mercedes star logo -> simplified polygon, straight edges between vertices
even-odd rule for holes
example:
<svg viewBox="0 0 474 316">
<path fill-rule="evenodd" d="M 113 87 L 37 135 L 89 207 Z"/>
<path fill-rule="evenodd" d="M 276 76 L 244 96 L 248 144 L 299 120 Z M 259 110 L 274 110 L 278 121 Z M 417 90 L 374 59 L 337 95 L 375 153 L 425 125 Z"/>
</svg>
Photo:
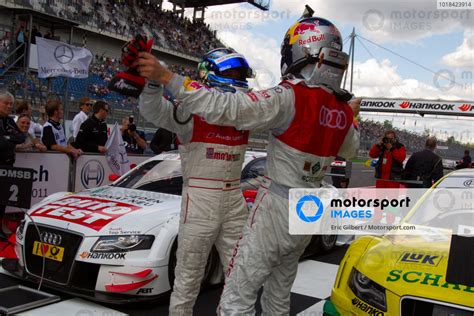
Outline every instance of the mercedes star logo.
<svg viewBox="0 0 474 316">
<path fill-rule="evenodd" d="M 60 45 L 55 49 L 54 56 L 57 61 L 62 64 L 66 64 L 72 61 L 74 54 L 73 50 L 69 47 L 65 45 Z"/>
</svg>

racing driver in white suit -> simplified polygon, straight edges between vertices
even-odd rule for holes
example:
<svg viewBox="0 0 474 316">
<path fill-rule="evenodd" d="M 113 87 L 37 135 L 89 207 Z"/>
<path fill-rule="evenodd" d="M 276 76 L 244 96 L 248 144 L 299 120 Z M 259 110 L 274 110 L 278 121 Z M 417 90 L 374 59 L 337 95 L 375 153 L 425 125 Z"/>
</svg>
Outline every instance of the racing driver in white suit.
<svg viewBox="0 0 474 316">
<path fill-rule="evenodd" d="M 140 112 L 148 121 L 177 134 L 180 144 L 179 148 L 182 164 L 184 182 L 182 194 L 182 204 L 178 237 L 177 261 L 174 285 L 170 303 L 170 315 L 192 315 L 193 307 L 199 292 L 207 261 L 211 248 L 215 244 L 225 270 L 232 255 L 232 251 L 241 233 L 248 214 L 248 209 L 240 188 L 240 177 L 248 139 L 248 131 L 242 131 L 229 126 L 222 126 L 210 124 L 197 115 L 190 116 L 184 109 L 162 97 L 163 88 L 148 82 L 140 97 Z M 231 49 L 221 48 L 208 52 L 198 66 L 205 86 L 200 83 L 188 80 L 185 89 L 191 92 L 202 89 L 216 90 L 228 94 L 246 92 L 248 88 L 247 78 L 252 75 L 252 71 L 244 57 Z"/>
<path fill-rule="evenodd" d="M 310 235 L 290 235 L 288 224 L 288 194 L 290 188 L 304 188 L 319 187 L 328 168 L 336 155 L 349 159 L 354 156 L 359 146 L 359 133 L 353 119 L 358 113 L 361 99 L 356 99 L 348 105 L 352 95 L 340 88 L 341 80 L 348 63 L 348 55 L 342 52 L 342 40 L 338 29 L 328 20 L 305 15 L 286 32 L 282 47 L 281 69 L 284 80 L 272 89 L 242 94 L 219 93 L 202 88 L 191 91 L 186 90 L 190 80 L 169 71 L 150 54 L 141 53 L 138 63 L 140 75 L 165 86 L 186 109 L 203 117 L 208 123 L 232 126 L 240 130 L 266 129 L 270 131 L 267 159 L 267 181 L 261 186 L 241 238 L 236 246 L 226 273 L 226 281 L 218 311 L 223 315 L 254 315 L 258 289 L 264 284 L 261 302 L 264 315 L 289 315 L 290 291 L 296 275 L 299 258 L 310 240 Z"/>
</svg>

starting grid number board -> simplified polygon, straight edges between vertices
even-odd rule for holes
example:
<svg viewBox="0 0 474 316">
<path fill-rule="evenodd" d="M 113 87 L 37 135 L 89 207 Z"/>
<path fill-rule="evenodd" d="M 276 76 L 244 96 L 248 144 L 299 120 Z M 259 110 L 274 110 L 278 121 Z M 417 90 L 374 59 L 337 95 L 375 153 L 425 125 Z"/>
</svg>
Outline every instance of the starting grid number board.
<svg viewBox="0 0 474 316">
<path fill-rule="evenodd" d="M 34 170 L 27 168 L 21 168 L 5 166 L 0 166 L 0 205 L 10 206 L 29 209 L 31 203 L 31 199 L 33 182 Z"/>
</svg>

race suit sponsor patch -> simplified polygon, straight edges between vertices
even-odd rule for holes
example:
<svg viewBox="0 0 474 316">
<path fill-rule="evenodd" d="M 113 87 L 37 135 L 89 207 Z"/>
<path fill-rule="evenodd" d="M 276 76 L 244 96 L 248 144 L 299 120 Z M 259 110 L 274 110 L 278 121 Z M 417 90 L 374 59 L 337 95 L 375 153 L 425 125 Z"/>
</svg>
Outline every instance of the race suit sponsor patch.
<svg viewBox="0 0 474 316">
<path fill-rule="evenodd" d="M 80 225 L 99 231 L 105 226 L 120 217 L 140 209 L 140 207 L 125 203 L 86 197 L 76 196 L 78 197 L 67 197 L 50 203 L 32 212 L 31 216 L 51 218 L 73 223 Z"/>
<path fill-rule="evenodd" d="M 239 161 L 241 156 L 240 153 L 236 154 L 229 153 L 225 152 L 218 152 L 213 148 L 206 148 L 206 159 L 222 160 L 227 161 Z"/>
</svg>

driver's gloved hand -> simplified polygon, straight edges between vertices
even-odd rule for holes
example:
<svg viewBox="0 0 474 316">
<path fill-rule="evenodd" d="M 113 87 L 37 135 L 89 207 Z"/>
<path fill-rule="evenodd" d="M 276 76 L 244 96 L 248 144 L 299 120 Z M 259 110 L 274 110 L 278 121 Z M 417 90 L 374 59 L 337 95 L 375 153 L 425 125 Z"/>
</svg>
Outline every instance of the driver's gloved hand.
<svg viewBox="0 0 474 316">
<path fill-rule="evenodd" d="M 138 53 L 143 52 L 150 52 L 153 44 L 153 39 L 148 40 L 146 36 L 138 34 L 130 41 L 125 44 L 122 48 L 121 64 L 128 68 L 125 72 L 120 72 L 110 81 L 108 88 L 111 90 L 127 96 L 138 98 L 144 88 L 145 82 L 145 78 L 139 75 L 136 67 L 132 67 L 133 62 L 138 58 Z"/>
</svg>

